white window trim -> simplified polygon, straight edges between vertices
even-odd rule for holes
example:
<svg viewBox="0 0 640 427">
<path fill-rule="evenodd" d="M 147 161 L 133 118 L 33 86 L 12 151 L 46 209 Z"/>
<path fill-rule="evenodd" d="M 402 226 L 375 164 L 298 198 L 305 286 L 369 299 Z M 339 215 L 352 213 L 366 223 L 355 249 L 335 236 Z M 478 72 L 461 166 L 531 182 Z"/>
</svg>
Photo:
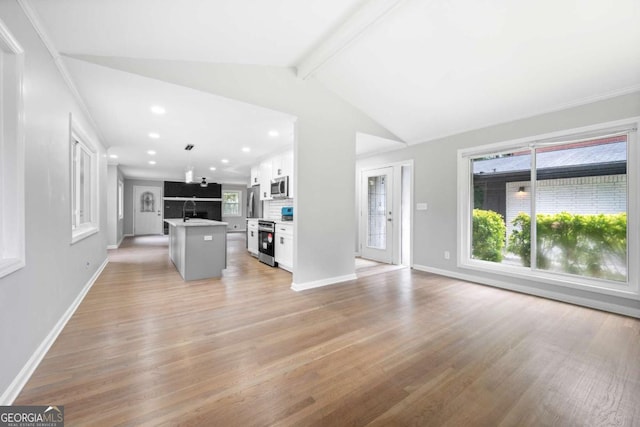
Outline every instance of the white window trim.
<svg viewBox="0 0 640 427">
<path fill-rule="evenodd" d="M 118 210 L 118 217 L 120 220 L 124 218 L 124 185 L 122 180 L 118 180 L 118 195 L 117 193 L 118 200 L 117 204 Z"/>
<path fill-rule="evenodd" d="M 223 190 L 222 193 L 222 198 L 223 208 L 222 206 L 223 217 L 231 218 L 236 217 L 242 217 L 242 192 L 239 190 Z M 224 195 L 226 193 L 236 193 L 238 196 L 238 214 L 230 214 L 225 215 L 224 212 L 224 205 L 227 204 L 223 201 L 225 200 Z"/>
<path fill-rule="evenodd" d="M 0 42 L 3 46 L 0 59 L 0 66 L 5 59 L 5 55 L 12 55 L 15 68 L 13 75 L 6 75 L 3 70 L 4 66 L 0 69 L 0 97 L 3 103 L 0 109 L 0 114 L 11 114 L 11 118 L 6 121 L 7 125 L 0 131 L 0 277 L 4 277 L 26 266 L 25 242 L 25 178 L 23 85 L 24 63 L 24 51 L 21 46 L 9 31 L 4 22 L 0 19 Z M 5 78 L 11 79 L 11 86 L 10 91 L 15 90 L 14 104 L 11 109 L 5 102 L 12 98 L 11 94 L 2 94 Z"/>
<path fill-rule="evenodd" d="M 70 115 L 69 164 L 70 215 L 71 244 L 78 242 L 90 236 L 99 232 L 99 199 L 98 194 L 99 182 L 99 170 L 97 146 L 80 125 L 73 118 L 71 114 Z M 74 202 L 74 194 L 73 189 L 75 177 L 73 175 L 73 149 L 76 140 L 89 150 L 91 157 L 91 221 L 78 227 L 73 228 Z"/>
<path fill-rule="evenodd" d="M 638 239 L 640 228 L 639 192 L 640 188 L 640 150 L 637 130 L 640 124 L 640 117 L 633 118 L 544 134 L 498 143 L 458 150 L 458 240 L 457 267 L 527 280 L 633 299 L 640 299 L 640 264 L 634 261 L 640 258 L 640 239 Z M 628 186 L 627 227 L 628 274 L 627 283 L 623 283 L 555 273 L 549 273 L 524 267 L 510 266 L 471 258 L 469 249 L 471 242 L 471 195 L 472 179 L 470 167 L 470 159 L 486 154 L 495 154 L 534 145 L 539 141 L 546 141 L 571 136 L 617 129 L 633 128 L 637 131 L 630 132 L 628 142 L 627 177 Z"/>
</svg>

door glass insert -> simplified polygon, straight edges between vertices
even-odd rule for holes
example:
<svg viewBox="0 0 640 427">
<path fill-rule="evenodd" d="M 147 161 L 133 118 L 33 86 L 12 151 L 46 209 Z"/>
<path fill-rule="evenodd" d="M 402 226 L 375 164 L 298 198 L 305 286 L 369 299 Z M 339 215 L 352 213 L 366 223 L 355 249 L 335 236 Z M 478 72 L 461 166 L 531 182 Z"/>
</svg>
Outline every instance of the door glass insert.
<svg viewBox="0 0 640 427">
<path fill-rule="evenodd" d="M 140 211 L 141 213 L 150 212 L 154 212 L 155 210 L 155 201 L 154 194 L 148 191 L 143 193 L 140 197 Z"/>
<path fill-rule="evenodd" d="M 367 243 L 368 247 L 385 250 L 386 246 L 387 225 L 385 212 L 386 208 L 387 191 L 386 186 L 386 175 L 372 176 L 368 178 L 368 228 Z"/>
</svg>

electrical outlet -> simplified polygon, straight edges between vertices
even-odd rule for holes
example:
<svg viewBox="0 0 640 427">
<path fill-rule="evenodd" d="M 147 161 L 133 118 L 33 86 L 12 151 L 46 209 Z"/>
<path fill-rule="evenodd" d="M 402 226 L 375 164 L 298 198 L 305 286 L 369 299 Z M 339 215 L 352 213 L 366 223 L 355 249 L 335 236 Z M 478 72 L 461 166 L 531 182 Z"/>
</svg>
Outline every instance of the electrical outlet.
<svg viewBox="0 0 640 427">
<path fill-rule="evenodd" d="M 205 235 L 204 237 L 204 241 L 211 241 L 213 240 L 213 236 L 211 235 Z"/>
<path fill-rule="evenodd" d="M 450 258 L 450 252 L 448 251 L 444 251 L 444 259 L 449 260 Z"/>
</svg>

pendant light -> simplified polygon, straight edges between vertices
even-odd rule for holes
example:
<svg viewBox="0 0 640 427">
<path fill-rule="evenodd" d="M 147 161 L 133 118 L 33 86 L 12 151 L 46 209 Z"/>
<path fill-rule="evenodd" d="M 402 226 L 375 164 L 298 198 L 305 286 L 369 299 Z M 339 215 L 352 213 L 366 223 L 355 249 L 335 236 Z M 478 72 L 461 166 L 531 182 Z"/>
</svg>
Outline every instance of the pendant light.
<svg viewBox="0 0 640 427">
<path fill-rule="evenodd" d="M 191 144 L 187 144 L 185 147 L 185 151 L 188 151 L 188 158 L 189 164 L 186 169 L 185 172 L 185 182 L 188 183 L 192 183 L 193 181 L 194 173 L 194 169 L 192 165 L 191 164 L 191 151 L 194 147 L 195 146 Z"/>
</svg>

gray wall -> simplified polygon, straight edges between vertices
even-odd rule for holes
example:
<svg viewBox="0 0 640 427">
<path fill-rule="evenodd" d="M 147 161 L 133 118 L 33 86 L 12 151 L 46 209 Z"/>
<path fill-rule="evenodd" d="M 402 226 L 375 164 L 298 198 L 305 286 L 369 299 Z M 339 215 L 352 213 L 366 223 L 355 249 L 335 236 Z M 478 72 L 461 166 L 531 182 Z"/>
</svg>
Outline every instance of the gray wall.
<svg viewBox="0 0 640 427">
<path fill-rule="evenodd" d="M 602 302 L 640 309 L 640 301 L 620 298 L 531 281 L 508 279 L 503 276 L 458 268 L 456 264 L 457 232 L 457 150 L 492 143 L 622 119 L 640 115 L 640 92 L 582 106 L 490 127 L 408 147 L 404 149 L 362 159 L 357 162 L 357 169 L 370 167 L 410 159 L 414 159 L 414 196 L 413 259 L 414 265 L 430 267 L 461 274 L 471 274 L 484 280 L 509 281 L 534 290 L 554 292 L 585 300 Z M 428 202 L 428 211 L 415 211 L 415 203 Z M 451 260 L 444 260 L 443 251 L 451 251 Z"/>
<path fill-rule="evenodd" d="M 125 179 L 124 184 L 124 235 L 133 235 L 134 212 L 133 210 L 134 204 L 133 199 L 134 195 L 133 190 L 133 186 L 140 186 L 159 187 L 162 193 L 164 186 L 164 181 L 149 180 Z"/>
<path fill-rule="evenodd" d="M 117 165 L 108 165 L 107 202 L 107 221 L 108 225 L 107 230 L 109 247 L 119 246 L 123 238 L 124 232 L 124 218 L 120 219 L 118 215 L 118 182 L 121 181 L 124 183 L 124 178 L 121 171 Z"/>
<path fill-rule="evenodd" d="M 107 183 L 107 170 L 105 151 L 90 124 L 64 82 L 54 62 L 16 1 L 0 1 L 0 17 L 25 51 L 24 89 L 25 155 L 26 267 L 0 279 L 0 395 L 6 392 L 19 373 L 106 259 L 107 235 L 106 195 Z M 69 139 L 69 113 L 98 145 L 99 179 L 99 232 L 72 245 L 71 238 Z"/>
<path fill-rule="evenodd" d="M 222 184 L 222 191 L 228 190 L 231 191 L 241 191 L 240 204 L 241 213 L 241 217 L 227 217 L 223 216 L 222 221 L 228 223 L 228 228 L 226 229 L 230 232 L 242 231 L 246 231 L 246 213 L 247 205 L 246 207 L 247 187 L 244 185 Z"/>
</svg>

